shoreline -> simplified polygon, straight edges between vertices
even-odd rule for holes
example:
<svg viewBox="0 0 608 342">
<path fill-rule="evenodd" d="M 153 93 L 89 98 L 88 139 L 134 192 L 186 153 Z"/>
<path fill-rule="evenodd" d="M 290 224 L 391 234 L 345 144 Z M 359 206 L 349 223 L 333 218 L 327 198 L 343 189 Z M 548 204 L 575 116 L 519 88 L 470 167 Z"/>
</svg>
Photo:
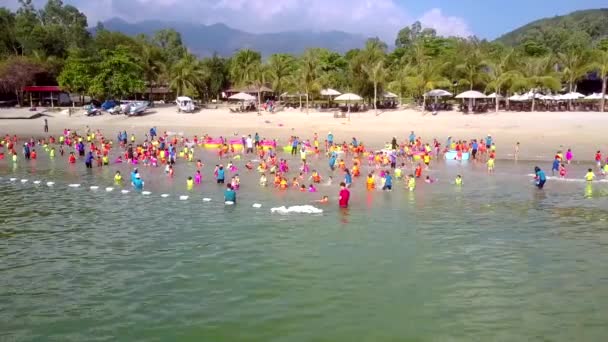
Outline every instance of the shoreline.
<svg viewBox="0 0 608 342">
<path fill-rule="evenodd" d="M 427 143 L 436 138 L 443 146 L 448 136 L 452 136 L 454 140 L 464 140 L 479 139 L 491 134 L 497 145 L 497 160 L 514 160 L 515 143 L 520 142 L 519 161 L 552 161 L 555 151 L 572 148 L 575 162 L 592 162 L 596 150 L 602 150 L 605 157 L 608 146 L 605 130 L 608 125 L 608 114 L 596 112 L 505 112 L 465 115 L 459 112 L 440 112 L 436 116 L 414 110 L 381 111 L 377 117 L 372 111 L 364 113 L 352 113 L 350 119 L 335 119 L 332 112 L 325 112 L 289 110 L 274 114 L 263 112 L 259 117 L 257 113 L 231 113 L 225 109 L 203 109 L 193 114 L 178 114 L 175 106 L 151 108 L 148 114 L 136 117 L 104 114 L 100 116 L 86 117 L 81 110 L 76 115 L 68 116 L 67 111 L 47 112 L 42 118 L 30 119 L 10 119 L 0 120 L 0 136 L 17 134 L 20 138 L 31 137 L 37 138 L 60 134 L 64 128 L 81 131 L 89 127 L 93 130 L 99 130 L 112 140 L 117 132 L 124 130 L 135 133 L 139 140 L 155 125 L 159 133 L 170 131 L 182 133 L 188 137 L 208 135 L 215 137 L 222 136 L 227 137 L 258 133 L 263 137 L 278 140 L 281 147 L 291 135 L 297 135 L 305 139 L 312 139 L 314 132 L 318 133 L 321 146 L 329 130 L 333 133 L 337 142 L 350 141 L 353 136 L 372 149 L 379 149 L 395 135 L 399 141 L 404 141 L 412 130 Z M 44 118 L 48 118 L 49 128 L 48 135 L 43 132 Z M 24 109 L 4 109 L 8 111 L 28 111 Z"/>
</svg>

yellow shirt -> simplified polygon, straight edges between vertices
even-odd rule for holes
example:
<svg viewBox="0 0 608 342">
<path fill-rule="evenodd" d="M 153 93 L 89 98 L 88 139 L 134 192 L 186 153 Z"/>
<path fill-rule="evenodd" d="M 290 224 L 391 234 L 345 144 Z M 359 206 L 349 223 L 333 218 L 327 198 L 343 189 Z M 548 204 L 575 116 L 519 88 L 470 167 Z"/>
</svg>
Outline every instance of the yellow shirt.
<svg viewBox="0 0 608 342">
<path fill-rule="evenodd" d="M 595 174 L 593 172 L 589 172 L 585 175 L 585 179 L 588 181 L 593 181 L 595 177 Z"/>
<path fill-rule="evenodd" d="M 455 179 L 455 184 L 458 185 L 462 185 L 462 178 L 458 177 Z"/>
<path fill-rule="evenodd" d="M 408 188 L 411 190 L 415 189 L 416 185 L 416 181 L 415 178 L 410 178 L 408 182 Z"/>
</svg>

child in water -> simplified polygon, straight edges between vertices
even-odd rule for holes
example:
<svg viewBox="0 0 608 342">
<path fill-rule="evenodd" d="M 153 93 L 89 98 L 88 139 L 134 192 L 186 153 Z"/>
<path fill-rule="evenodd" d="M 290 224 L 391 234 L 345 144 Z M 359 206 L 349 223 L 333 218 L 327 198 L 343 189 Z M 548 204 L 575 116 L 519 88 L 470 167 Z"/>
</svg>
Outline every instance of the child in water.
<svg viewBox="0 0 608 342">
<path fill-rule="evenodd" d="M 267 186 L 267 179 L 265 174 L 263 172 L 260 177 L 260 178 L 259 182 L 260 186 L 265 187 Z"/>
<path fill-rule="evenodd" d="M 197 170 L 195 174 L 194 180 L 197 185 L 201 184 L 202 179 L 202 175 L 200 171 L 201 170 Z"/>
<path fill-rule="evenodd" d="M 186 184 L 187 182 L 187 190 L 189 191 L 193 189 L 194 180 L 193 179 L 190 175 L 187 179 Z"/>
<path fill-rule="evenodd" d="M 596 177 L 593 171 L 593 169 L 589 168 L 587 174 L 585 176 L 585 180 L 588 182 L 592 182 L 595 178 Z"/>
<path fill-rule="evenodd" d="M 315 200 L 314 203 L 316 203 L 325 204 L 329 202 L 328 196 L 324 196 L 319 200 Z"/>
<path fill-rule="evenodd" d="M 316 193 L 317 191 L 317 190 L 313 184 L 310 184 L 308 190 L 309 193 Z"/>
<path fill-rule="evenodd" d="M 487 162 L 487 165 L 488 173 L 492 173 L 494 172 L 495 162 L 494 158 L 489 158 Z"/>
<path fill-rule="evenodd" d="M 461 175 L 457 175 L 457 177 L 455 179 L 455 185 L 460 186 L 462 186 L 463 183 Z"/>
</svg>

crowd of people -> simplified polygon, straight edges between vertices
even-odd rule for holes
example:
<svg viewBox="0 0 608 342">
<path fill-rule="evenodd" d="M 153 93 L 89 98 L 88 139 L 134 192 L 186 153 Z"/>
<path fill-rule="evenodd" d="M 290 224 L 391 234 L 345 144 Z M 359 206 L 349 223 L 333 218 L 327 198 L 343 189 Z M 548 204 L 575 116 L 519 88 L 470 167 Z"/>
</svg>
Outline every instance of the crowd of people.
<svg viewBox="0 0 608 342">
<path fill-rule="evenodd" d="M 325 190 L 335 182 L 340 185 L 337 198 L 340 207 L 347 207 L 350 199 L 350 188 L 360 182 L 369 191 L 377 190 L 391 191 L 397 188 L 396 183 L 401 182 L 407 191 L 415 191 L 419 180 L 432 185 L 436 180 L 425 174 L 432 164 L 449 152 L 459 161 L 468 159 L 486 164 L 488 173 L 493 173 L 496 166 L 496 145 L 490 134 L 481 139 L 457 140 L 449 136 L 443 146 L 437 139 L 426 142 L 412 131 L 402 142 L 395 136 L 379 150 L 370 149 L 355 137 L 339 143 L 330 131 L 322 141 L 316 133 L 309 139 L 291 135 L 283 149 L 292 157 L 280 157 L 277 146 L 279 140 L 273 139 L 271 144 L 262 144 L 263 139 L 258 133 L 244 136 L 240 139 L 212 138 L 206 135 L 189 137 L 165 132 L 159 135 L 155 127 L 139 138 L 135 134 L 124 131 L 118 132 L 115 139 L 111 139 L 98 130 L 93 130 L 87 127 L 82 133 L 65 128 L 61 134 L 38 139 L 25 139 L 7 134 L 0 141 L 0 160 L 9 155 L 14 163 L 20 163 L 17 146 L 23 146 L 22 155 L 25 161 L 38 159 L 37 149 L 41 149 L 47 154 L 49 159 L 64 158 L 68 164 L 76 164 L 80 159 L 86 168 L 103 167 L 125 163 L 133 166 L 129 184 L 137 190 L 142 190 L 145 184 L 139 171 L 140 167 L 160 168 L 168 178 L 183 177 L 187 191 L 192 191 L 201 184 L 205 176 L 212 177 L 217 184 L 225 185 L 225 202 L 236 203 L 236 195 L 242 186 L 239 172 L 256 172 L 260 175 L 258 185 L 262 187 L 272 187 L 280 191 L 299 191 L 305 193 L 317 193 L 322 184 Z M 567 167 L 575 157 L 569 148 L 565 154 L 561 151 L 556 152 L 552 167 L 552 174 L 564 178 L 568 175 Z M 218 160 L 212 171 L 196 155 L 201 156 L 214 150 Z M 599 174 L 608 175 L 608 159 L 603 161 L 601 151 L 597 151 L 595 158 Z M 192 165 L 193 174 L 176 175 L 174 165 L 182 162 Z M 548 177 L 539 166 L 534 171 L 537 187 L 542 189 Z M 463 186 L 463 177 L 459 174 L 451 183 L 459 187 Z M 596 177 L 596 173 L 591 168 L 584 179 L 592 182 Z M 114 179 L 116 184 L 122 185 L 123 181 L 120 171 L 116 171 Z M 326 203 L 330 200 L 325 194 L 315 202 Z M 327 168 L 319 167 L 319 160 L 327 160 Z M 515 145 L 514 158 L 518 158 L 520 145 Z M 312 168 L 311 159 L 316 166 Z"/>
</svg>

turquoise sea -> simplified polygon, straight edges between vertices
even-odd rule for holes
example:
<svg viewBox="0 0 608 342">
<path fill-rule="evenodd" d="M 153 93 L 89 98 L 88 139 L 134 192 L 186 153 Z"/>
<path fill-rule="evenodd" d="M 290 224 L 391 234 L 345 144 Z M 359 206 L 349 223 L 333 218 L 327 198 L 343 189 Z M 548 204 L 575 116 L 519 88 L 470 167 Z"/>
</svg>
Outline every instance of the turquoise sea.
<svg viewBox="0 0 608 342">
<path fill-rule="evenodd" d="M 318 194 L 258 188 L 256 174 L 245 172 L 240 162 L 242 185 L 236 206 L 225 206 L 221 201 L 223 189 L 211 181 L 214 158 L 208 154 L 203 185 L 187 194 L 184 179 L 195 172 L 193 164 L 178 163 L 174 180 L 170 180 L 158 169 L 140 168 L 150 195 L 104 191 L 118 168 L 127 180 L 130 166 L 122 165 L 86 170 L 81 162 L 70 168 L 64 160 L 48 161 L 45 156 L 33 162 L 0 162 L 0 341 L 604 341 L 608 333 L 608 184 L 550 180 L 541 192 L 532 186 L 529 175 L 535 163 L 498 160 L 496 174 L 487 176 L 484 165 L 437 162 L 429 174 L 439 180 L 433 184 L 419 183 L 415 193 L 406 192 L 398 181 L 393 192 L 364 191 L 364 179 L 355 180 L 350 208 L 345 212 L 336 207 L 337 184 L 321 188 Z M 271 207 L 308 204 L 326 194 L 332 199 L 321 214 L 270 214 Z M 569 176 L 581 179 L 588 165 L 573 165 Z M 465 177 L 462 189 L 450 183 L 457 173 Z M 316 165 L 327 175 L 325 159 Z M 179 201 L 178 196 L 188 194 L 188 201 Z M 77 189 L 67 186 L 72 183 L 82 184 Z"/>
</svg>

